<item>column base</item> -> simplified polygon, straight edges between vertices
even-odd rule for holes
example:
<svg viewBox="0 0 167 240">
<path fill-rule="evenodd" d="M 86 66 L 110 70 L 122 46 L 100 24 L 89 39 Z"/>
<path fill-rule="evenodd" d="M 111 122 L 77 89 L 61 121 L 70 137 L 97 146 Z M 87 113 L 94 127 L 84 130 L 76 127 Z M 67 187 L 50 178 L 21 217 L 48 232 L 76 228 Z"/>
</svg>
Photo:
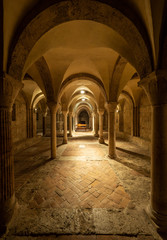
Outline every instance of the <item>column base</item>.
<svg viewBox="0 0 167 240">
<path fill-rule="evenodd" d="M 150 205 L 146 208 L 146 212 L 152 223 L 156 229 L 158 233 L 167 233 L 167 215 L 164 215 L 157 212 L 153 210 L 151 206 Z"/>
<path fill-rule="evenodd" d="M 63 144 L 67 144 L 67 140 L 65 139 L 63 139 Z"/>
<path fill-rule="evenodd" d="M 94 134 L 94 137 L 99 137 L 99 134 L 95 133 L 97 134 Z"/>
<path fill-rule="evenodd" d="M 108 157 L 112 159 L 117 159 L 117 155 L 115 154 L 109 154 Z"/>
<path fill-rule="evenodd" d="M 103 138 L 99 138 L 99 142 L 100 144 L 104 144 L 104 139 Z"/>
<path fill-rule="evenodd" d="M 0 211 L 1 215 L 0 220 L 0 236 L 6 232 L 8 223 L 9 223 L 12 217 L 14 210 L 16 201 L 15 200 L 15 194 L 13 194 L 13 196 L 8 200 L 4 202 L 0 202 Z"/>
<path fill-rule="evenodd" d="M 73 137 L 72 134 L 69 134 L 69 137 Z"/>
</svg>

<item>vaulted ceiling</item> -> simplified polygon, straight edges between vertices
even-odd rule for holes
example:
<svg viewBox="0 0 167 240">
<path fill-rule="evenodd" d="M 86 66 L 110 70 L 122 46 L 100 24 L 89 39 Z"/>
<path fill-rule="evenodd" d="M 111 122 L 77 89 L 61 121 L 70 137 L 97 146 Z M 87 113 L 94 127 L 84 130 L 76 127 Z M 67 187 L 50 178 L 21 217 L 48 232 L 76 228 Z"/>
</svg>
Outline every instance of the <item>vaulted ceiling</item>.
<svg viewBox="0 0 167 240">
<path fill-rule="evenodd" d="M 162 68 L 166 66 L 165 55 L 163 59 L 163 53 L 166 46 L 166 33 L 163 28 L 166 22 L 166 4 L 165 0 L 153 1 L 155 0 L 125 0 L 127 1 L 107 0 L 103 1 L 92 0 L 88 1 L 82 0 L 64 1 L 14 0 L 4 0 L 4 36 L 3 69 L 15 78 L 19 80 L 24 80 L 27 73 L 31 80 L 35 81 L 45 96 L 48 102 L 55 102 L 66 103 L 68 107 L 78 103 L 82 98 L 79 90 L 76 98 L 77 89 L 80 85 L 80 90 L 85 89 L 86 91 L 85 96 L 93 106 L 103 106 L 105 101 L 117 101 L 122 91 L 128 91 L 131 95 L 135 94 L 139 94 L 140 90 L 134 90 L 134 85 L 137 89 L 137 81 L 132 78 L 135 73 L 138 72 L 137 79 L 142 78 L 158 68 Z M 25 81 L 24 91 L 29 84 Z"/>
</svg>

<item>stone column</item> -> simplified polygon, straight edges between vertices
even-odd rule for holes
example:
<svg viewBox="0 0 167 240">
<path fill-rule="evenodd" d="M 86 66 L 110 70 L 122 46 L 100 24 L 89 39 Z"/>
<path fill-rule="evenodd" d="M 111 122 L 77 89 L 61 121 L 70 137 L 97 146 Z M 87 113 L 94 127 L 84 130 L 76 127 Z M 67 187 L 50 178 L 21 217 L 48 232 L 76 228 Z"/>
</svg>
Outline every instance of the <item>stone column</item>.
<svg viewBox="0 0 167 240">
<path fill-rule="evenodd" d="M 133 136 L 139 137 L 140 135 L 140 116 L 139 107 L 137 106 L 135 107 L 133 107 Z"/>
<path fill-rule="evenodd" d="M 33 127 L 32 125 L 33 129 L 33 137 L 35 137 L 37 133 L 37 111 L 36 113 L 35 109 L 33 109 Z"/>
<path fill-rule="evenodd" d="M 49 110 L 50 108 L 51 122 L 51 159 L 55 159 L 56 157 L 56 150 L 57 142 L 56 127 L 56 116 L 57 108 L 57 104 L 55 103 L 50 102 L 49 104 L 48 102 Z"/>
<path fill-rule="evenodd" d="M 78 122 L 77 115 L 75 113 L 74 122 L 74 129 L 76 130 Z"/>
<path fill-rule="evenodd" d="M 98 131 L 98 114 L 96 111 L 94 114 L 94 136 L 97 137 L 99 136 Z"/>
<path fill-rule="evenodd" d="M 72 137 L 72 112 L 69 112 L 69 136 Z"/>
<path fill-rule="evenodd" d="M 43 136 L 46 136 L 46 120 L 47 112 L 43 114 Z"/>
<path fill-rule="evenodd" d="M 147 210 L 148 215 L 149 215 L 159 231 L 162 232 L 167 232 L 167 73 L 162 71 L 160 71 L 151 73 L 147 78 L 140 80 L 139 84 L 145 91 L 152 105 L 152 132 L 151 141 L 152 145 L 151 162 L 151 201 L 149 206 Z"/>
<path fill-rule="evenodd" d="M 27 110 L 26 114 L 27 113 L 26 119 L 27 117 L 27 138 L 32 138 L 33 136 L 34 131 L 33 130 L 33 108 L 28 107 Z"/>
<path fill-rule="evenodd" d="M 92 116 L 92 131 L 95 132 L 94 125 L 95 127 L 94 121 L 95 117 L 95 113 L 93 111 Z"/>
<path fill-rule="evenodd" d="M 14 164 L 12 146 L 13 146 L 12 142 L 11 133 L 11 120 L 12 122 L 11 116 L 12 106 L 15 100 L 15 99 L 23 85 L 22 83 L 14 79 L 10 75 L 4 74 L 0 79 L 0 234 L 7 230 L 6 229 L 7 225 L 10 220 L 12 216 L 15 204 L 14 181 Z"/>
<path fill-rule="evenodd" d="M 100 109 L 99 111 L 98 109 L 99 119 L 99 143 L 102 144 L 104 143 L 103 132 L 103 121 L 104 109 Z"/>
<path fill-rule="evenodd" d="M 64 129 L 63 140 L 63 144 L 67 144 L 67 111 L 61 111 L 63 112 L 64 120 Z"/>
<path fill-rule="evenodd" d="M 89 129 L 92 129 L 92 121 L 93 117 L 91 115 L 89 118 Z"/>
<path fill-rule="evenodd" d="M 117 105 L 117 102 L 111 102 L 107 104 L 108 116 L 108 139 L 109 153 L 109 157 L 113 159 L 117 158 L 116 157 L 116 140 L 115 123 L 115 113 Z"/>
</svg>

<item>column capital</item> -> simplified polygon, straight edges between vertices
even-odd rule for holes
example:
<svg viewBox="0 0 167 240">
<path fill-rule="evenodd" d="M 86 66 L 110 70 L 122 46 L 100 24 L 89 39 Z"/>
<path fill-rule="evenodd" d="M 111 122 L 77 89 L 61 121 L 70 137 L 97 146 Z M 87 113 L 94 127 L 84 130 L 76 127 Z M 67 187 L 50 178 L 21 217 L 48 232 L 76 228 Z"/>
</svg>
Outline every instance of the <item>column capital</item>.
<svg viewBox="0 0 167 240">
<path fill-rule="evenodd" d="M 104 115 L 104 111 L 106 110 L 103 109 L 98 109 L 98 114 L 100 115 Z"/>
<path fill-rule="evenodd" d="M 65 116 L 69 113 L 68 112 L 67 110 L 62 110 L 63 115 Z"/>
<path fill-rule="evenodd" d="M 59 106 L 60 105 L 56 103 L 58 102 L 47 102 L 47 104 L 51 112 L 51 114 L 55 114 L 57 111 Z"/>
<path fill-rule="evenodd" d="M 0 107 L 5 108 L 9 108 L 10 112 L 12 110 L 12 106 L 19 92 L 24 85 L 22 82 L 15 79 L 6 73 L 4 73 L 3 76 L 0 77 L 0 99 L 1 99 L 0 103 Z"/>
<path fill-rule="evenodd" d="M 144 90 L 148 97 L 150 102 L 153 106 L 156 105 L 166 104 L 167 102 L 167 71 L 165 70 L 158 70 L 151 73 L 144 78 L 142 79 L 138 82 L 138 86 L 141 86 Z"/>
<path fill-rule="evenodd" d="M 118 103 L 116 102 L 109 102 L 105 104 L 106 108 L 108 112 L 115 112 L 116 108 Z"/>
</svg>

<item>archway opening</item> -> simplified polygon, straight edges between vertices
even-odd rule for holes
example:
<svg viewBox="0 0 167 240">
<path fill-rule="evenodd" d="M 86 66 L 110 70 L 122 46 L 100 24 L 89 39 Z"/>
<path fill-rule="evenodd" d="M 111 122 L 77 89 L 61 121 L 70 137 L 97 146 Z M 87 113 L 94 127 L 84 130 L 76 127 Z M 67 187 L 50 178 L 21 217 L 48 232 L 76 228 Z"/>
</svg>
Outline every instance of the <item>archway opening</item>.
<svg viewBox="0 0 167 240">
<path fill-rule="evenodd" d="M 77 126 L 76 131 L 85 131 L 90 130 L 89 123 L 90 121 L 88 112 L 86 110 L 82 110 L 78 115 L 78 122 Z"/>
</svg>

